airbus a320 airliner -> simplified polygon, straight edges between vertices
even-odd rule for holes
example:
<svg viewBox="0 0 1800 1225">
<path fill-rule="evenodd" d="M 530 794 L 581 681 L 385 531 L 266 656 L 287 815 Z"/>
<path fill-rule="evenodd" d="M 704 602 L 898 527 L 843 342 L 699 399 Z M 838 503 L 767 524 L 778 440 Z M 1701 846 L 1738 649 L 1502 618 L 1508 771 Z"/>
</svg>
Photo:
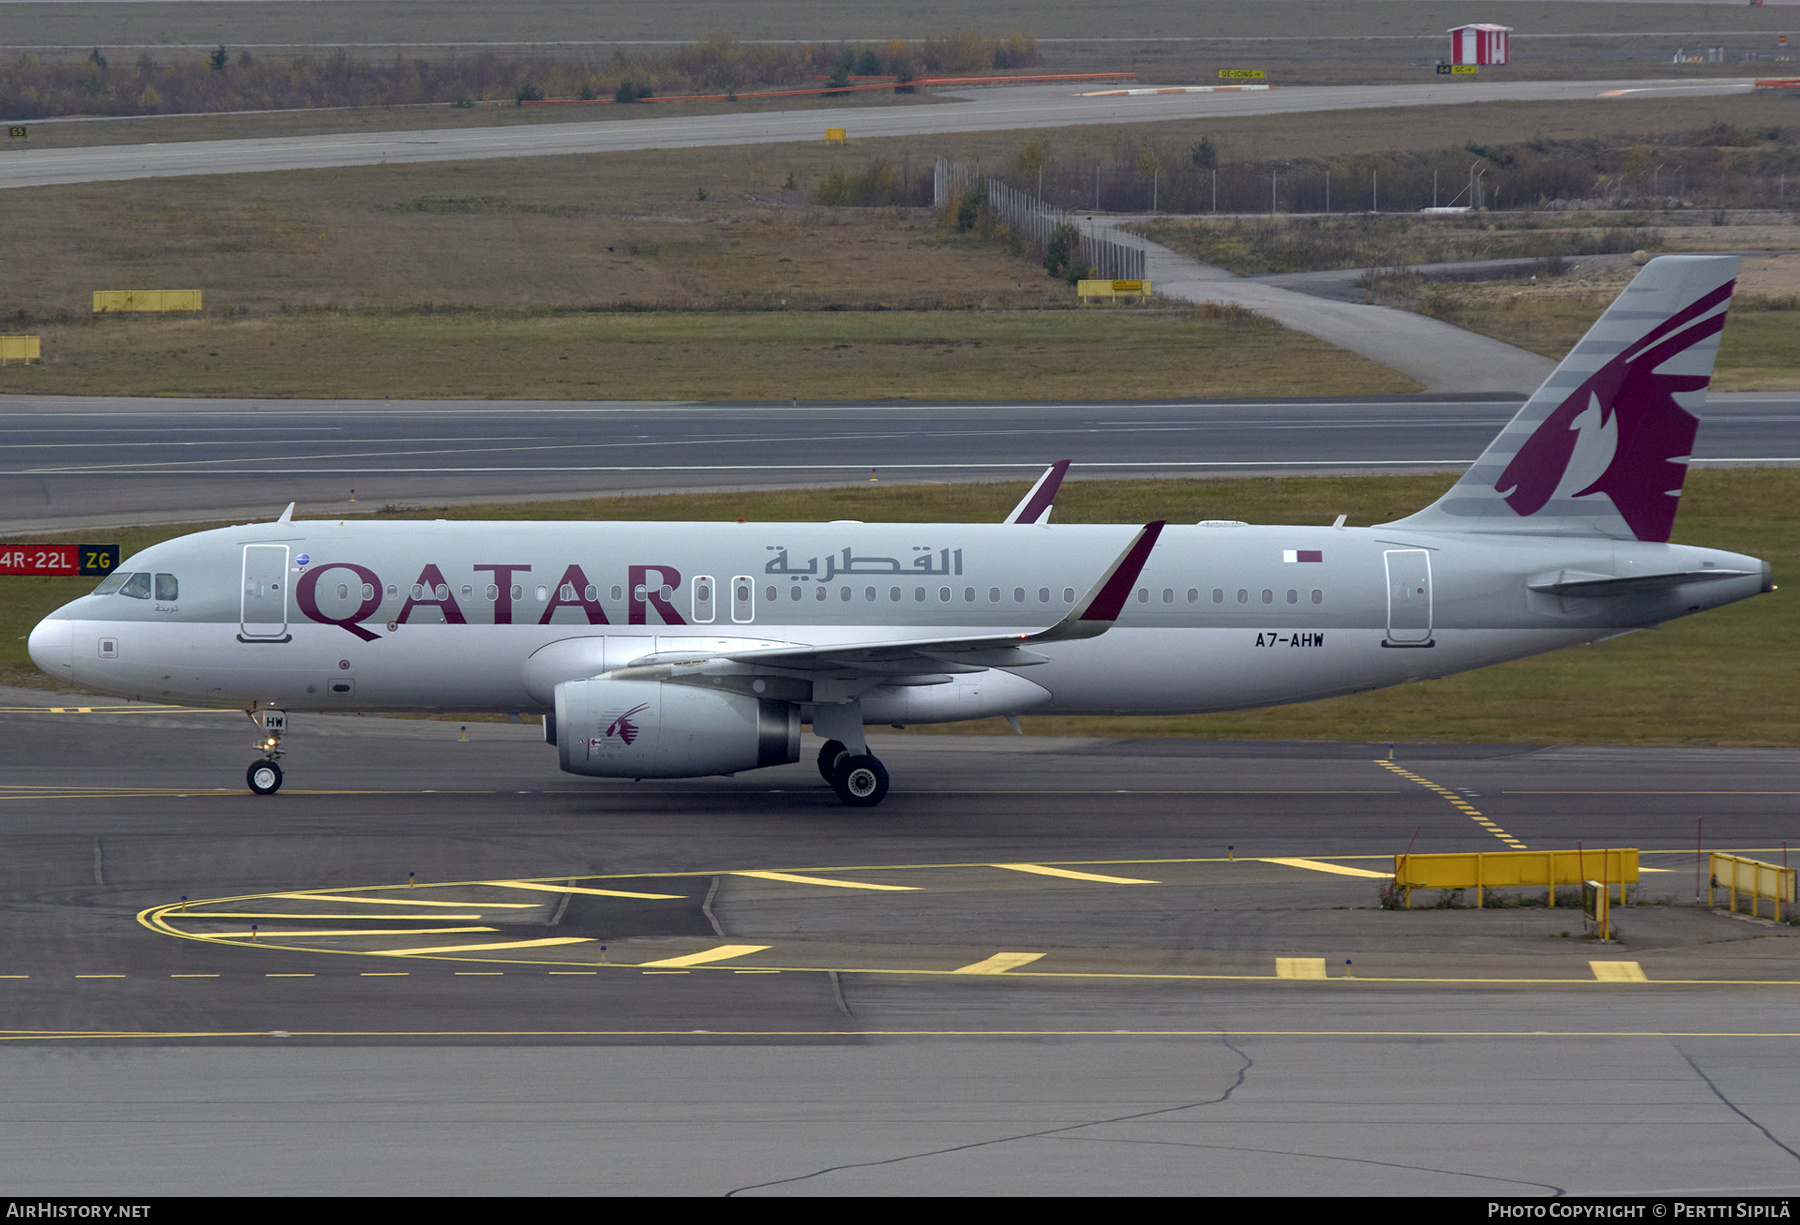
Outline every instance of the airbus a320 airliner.
<svg viewBox="0 0 1800 1225">
<path fill-rule="evenodd" d="M 1300 702 L 1434 677 L 1618 635 L 1773 590 L 1769 564 L 1748 556 L 1668 543 L 1738 267 L 1733 256 L 1663 256 L 1650 262 L 1459 481 L 1425 510 L 1383 526 L 1049 525 L 1049 509 L 1066 464 L 1056 465 L 1003 524 L 459 522 L 297 522 L 290 518 L 187 535 L 146 549 L 31 632 L 30 656 L 58 682 L 133 698 L 246 708 L 260 727 L 250 789 L 275 793 L 286 712 L 538 711 L 565 772 L 637 779 L 729 774 L 798 760 L 803 724 L 827 738 L 818 768 L 846 805 L 877 805 L 888 791 L 888 772 L 866 745 L 864 725 L 925 723 L 1022 714 L 1177 714 Z"/>
</svg>

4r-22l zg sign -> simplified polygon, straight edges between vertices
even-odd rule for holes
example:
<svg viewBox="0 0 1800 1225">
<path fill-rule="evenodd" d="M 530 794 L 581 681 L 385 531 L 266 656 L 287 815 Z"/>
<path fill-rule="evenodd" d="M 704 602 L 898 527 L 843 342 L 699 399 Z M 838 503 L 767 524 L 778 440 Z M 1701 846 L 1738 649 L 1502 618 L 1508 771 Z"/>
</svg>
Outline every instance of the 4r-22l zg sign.
<svg viewBox="0 0 1800 1225">
<path fill-rule="evenodd" d="M 117 566 L 120 559 L 120 548 L 117 544 L 45 545 L 0 544 L 0 576 L 101 577 L 111 573 Z"/>
</svg>

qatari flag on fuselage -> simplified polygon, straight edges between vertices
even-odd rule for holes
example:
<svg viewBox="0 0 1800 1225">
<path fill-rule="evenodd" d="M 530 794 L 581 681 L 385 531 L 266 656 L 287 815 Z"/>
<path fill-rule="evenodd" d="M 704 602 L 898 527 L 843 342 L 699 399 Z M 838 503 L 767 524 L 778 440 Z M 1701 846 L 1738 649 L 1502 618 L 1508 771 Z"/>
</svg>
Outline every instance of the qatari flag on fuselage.
<svg viewBox="0 0 1800 1225">
<path fill-rule="evenodd" d="M 1322 550 L 1284 550 L 1283 555 L 1283 563 L 1323 563 Z"/>
</svg>

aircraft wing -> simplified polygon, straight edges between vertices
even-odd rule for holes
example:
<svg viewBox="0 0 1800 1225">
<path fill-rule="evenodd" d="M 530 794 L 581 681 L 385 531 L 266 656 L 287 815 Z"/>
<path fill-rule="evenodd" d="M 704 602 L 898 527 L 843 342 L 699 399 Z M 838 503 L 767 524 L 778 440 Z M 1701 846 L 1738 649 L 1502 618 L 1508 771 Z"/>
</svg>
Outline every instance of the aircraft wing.
<svg viewBox="0 0 1800 1225">
<path fill-rule="evenodd" d="M 1043 630 L 932 639 L 888 639 L 838 644 L 777 646 L 715 652 L 662 651 L 630 661 L 631 667 L 671 664 L 694 664 L 715 660 L 787 671 L 881 674 L 975 671 L 990 667 L 1025 666 L 1046 661 L 1046 657 L 1025 649 L 1034 644 L 1099 636 L 1115 623 L 1166 522 L 1156 521 L 1145 525 L 1061 620 Z"/>
</svg>

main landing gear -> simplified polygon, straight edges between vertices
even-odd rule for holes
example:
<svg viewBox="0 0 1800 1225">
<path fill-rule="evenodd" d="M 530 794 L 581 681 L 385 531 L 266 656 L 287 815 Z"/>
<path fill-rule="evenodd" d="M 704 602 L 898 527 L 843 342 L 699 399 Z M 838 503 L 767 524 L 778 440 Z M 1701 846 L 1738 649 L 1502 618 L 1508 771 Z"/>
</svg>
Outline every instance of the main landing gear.
<svg viewBox="0 0 1800 1225">
<path fill-rule="evenodd" d="M 871 807 L 881 802 L 889 788 L 889 775 L 882 763 L 871 754 L 852 754 L 843 742 L 834 739 L 826 742 L 819 754 L 818 765 L 821 776 L 829 783 L 844 804 L 855 807 Z"/>
<path fill-rule="evenodd" d="M 259 736 L 255 743 L 257 749 L 262 752 L 263 757 L 249 766 L 246 777 L 250 790 L 257 795 L 271 795 L 278 791 L 283 781 L 283 773 L 276 760 L 281 756 L 280 739 L 285 730 L 285 711 L 264 710 L 249 712 L 249 716 L 259 729 Z"/>
</svg>

